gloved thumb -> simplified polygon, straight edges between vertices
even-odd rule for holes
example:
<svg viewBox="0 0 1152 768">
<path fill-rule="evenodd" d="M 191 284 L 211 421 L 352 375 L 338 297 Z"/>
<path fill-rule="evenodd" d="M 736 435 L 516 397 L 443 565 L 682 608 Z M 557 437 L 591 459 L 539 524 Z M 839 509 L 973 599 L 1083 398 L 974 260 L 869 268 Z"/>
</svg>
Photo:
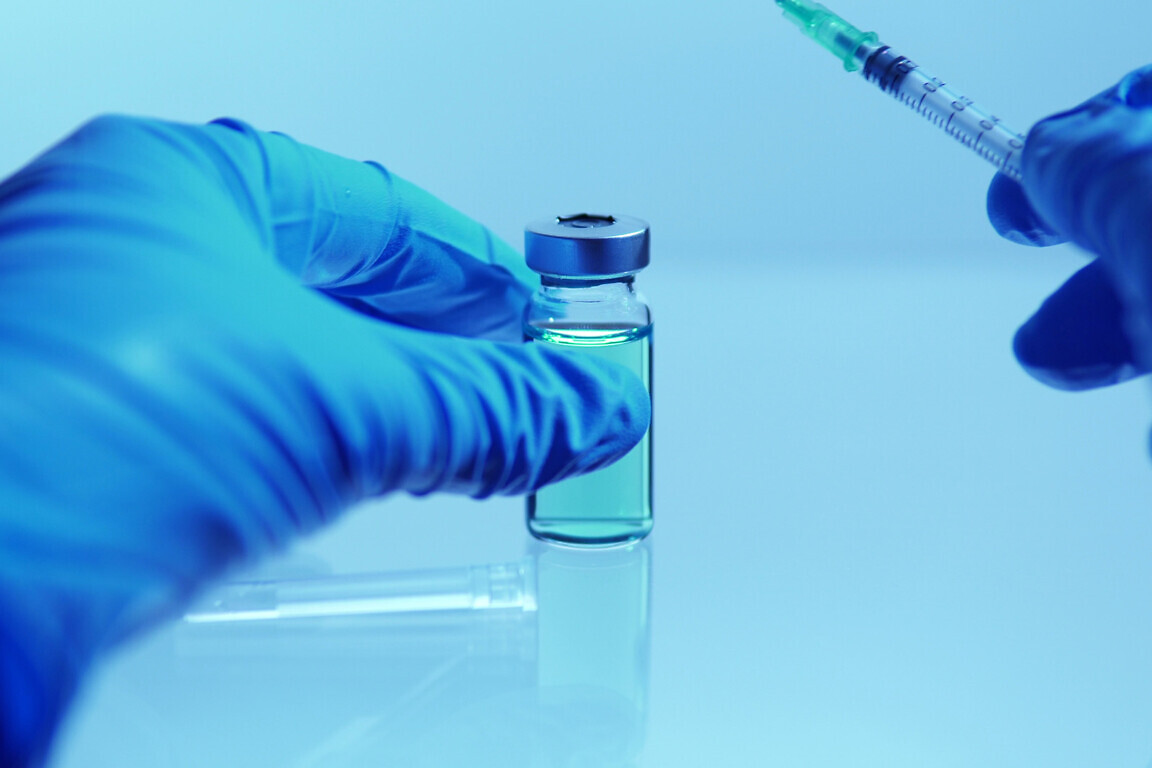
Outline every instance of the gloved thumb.
<svg viewBox="0 0 1152 768">
<path fill-rule="evenodd" d="M 1119 383 L 1147 371 L 1137 363 L 1125 325 L 1124 308 L 1103 262 L 1097 260 L 1080 270 L 1046 300 L 1036 312 L 1016 333 L 1013 346 L 1018 361 L 1033 377 L 1058 389 L 1081 390 Z"/>
<path fill-rule="evenodd" d="M 997 233 L 1003 237 L 1018 244 L 1036 246 L 1049 246 L 1063 243 L 1067 240 L 1042 219 L 1029 202 L 1024 189 L 1016 180 L 998 172 L 990 184 L 987 195 L 987 213 L 990 221 Z"/>
<path fill-rule="evenodd" d="M 297 400 L 278 411 L 295 415 L 272 425 L 271 432 L 286 435 L 288 444 L 308 446 L 302 454 L 331 469 L 318 487 L 332 487 L 339 498 L 350 499 L 398 490 L 421 494 L 442 490 L 476 496 L 524 493 L 572 474 L 603 466 L 630 450 L 645 434 L 651 415 L 650 397 L 639 379 L 620 366 L 539 345 L 478 340 L 381 323 L 331 304 L 313 293 L 298 292 L 310 307 L 304 311 L 298 306 L 275 323 L 296 361 L 283 369 L 292 373 L 292 386 L 268 388 L 268 398 L 282 393 Z"/>
</svg>

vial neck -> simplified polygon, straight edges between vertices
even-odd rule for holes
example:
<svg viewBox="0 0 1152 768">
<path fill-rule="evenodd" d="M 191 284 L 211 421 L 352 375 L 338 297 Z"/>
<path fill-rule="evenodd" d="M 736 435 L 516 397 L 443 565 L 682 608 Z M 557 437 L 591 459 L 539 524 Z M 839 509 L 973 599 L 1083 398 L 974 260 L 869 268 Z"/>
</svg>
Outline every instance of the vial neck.
<svg viewBox="0 0 1152 768">
<path fill-rule="evenodd" d="M 526 310 L 525 321 L 528 327 L 544 327 L 636 329 L 648 326 L 651 322 L 650 313 L 642 297 L 637 294 L 634 287 L 634 273 L 612 276 L 590 276 L 586 278 L 573 278 L 569 276 L 542 275 L 542 285 L 535 293 Z"/>
<path fill-rule="evenodd" d="M 607 277 L 598 276 L 594 277 L 581 277 L 546 275 L 541 275 L 541 285 L 546 288 L 575 289 L 603 286 L 612 286 L 617 285 L 625 289 L 631 288 L 636 275 L 630 274 Z"/>
</svg>

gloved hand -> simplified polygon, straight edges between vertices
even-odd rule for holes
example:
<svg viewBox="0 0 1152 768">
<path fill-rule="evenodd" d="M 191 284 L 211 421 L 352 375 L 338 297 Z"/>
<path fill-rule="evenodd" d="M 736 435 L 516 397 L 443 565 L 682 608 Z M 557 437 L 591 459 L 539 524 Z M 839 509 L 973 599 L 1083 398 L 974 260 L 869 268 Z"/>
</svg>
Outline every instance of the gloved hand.
<svg viewBox="0 0 1152 768">
<path fill-rule="evenodd" d="M 642 384 L 621 368 L 520 343 L 520 314 L 528 294 L 517 254 L 482 227 L 378 166 L 346 160 L 231 121 L 197 127 L 126 118 L 99 118 L 0 185 L 0 706 L 0 764 L 37 765 L 85 667 L 104 650 L 135 630 L 180 609 L 200 584 L 229 564 L 273 549 L 322 524 L 358 500 L 394 491 L 521 494 L 562 477 L 602 466 L 631 449 L 647 428 L 650 404 Z"/>
<path fill-rule="evenodd" d="M 1017 333 L 1014 344 L 1016 356 L 1023 366 L 1038 379 L 1061 389 L 1085 389 L 1119 382 L 1152 370 L 1152 65 L 1129 74 L 1120 83 L 1078 107 L 1040 122 L 1029 133 L 1023 155 L 1023 186 L 999 174 L 988 191 L 988 216 L 1001 234 L 1017 242 L 1044 246 L 1069 240 L 1099 257 L 1068 280 Z"/>
</svg>

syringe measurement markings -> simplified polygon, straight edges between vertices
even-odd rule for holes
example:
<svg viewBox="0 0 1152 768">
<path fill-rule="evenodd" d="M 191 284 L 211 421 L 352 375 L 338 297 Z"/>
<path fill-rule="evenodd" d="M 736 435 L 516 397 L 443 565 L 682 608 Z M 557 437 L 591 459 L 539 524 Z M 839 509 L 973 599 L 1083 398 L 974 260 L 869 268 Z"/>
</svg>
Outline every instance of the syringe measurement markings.
<svg viewBox="0 0 1152 768">
<path fill-rule="evenodd" d="M 950 128 L 946 131 L 952 136 L 966 146 L 974 149 L 975 145 L 972 141 L 971 136 L 965 133 L 962 127 Z M 949 118 L 949 126 L 954 116 L 954 115 Z"/>
<path fill-rule="evenodd" d="M 1009 166 L 1009 162 L 1015 153 L 1009 153 L 1004 159 L 1000 169 L 1006 172 L 1011 177 L 1019 181 L 1021 178 L 1020 174 L 1014 169 L 1010 171 L 1008 170 Z"/>
<path fill-rule="evenodd" d="M 921 115 L 938 127 L 947 131 L 951 118 L 946 122 L 943 116 L 936 111 L 912 102 L 912 98 L 902 93 L 897 98 L 915 112 Z"/>
<path fill-rule="evenodd" d="M 918 102 L 913 103 L 913 97 L 901 92 L 897 98 L 916 112 L 933 121 L 936 125 L 963 142 L 967 145 L 974 148 L 984 134 L 983 132 L 973 141 L 970 134 L 964 133 L 962 128 L 953 128 L 951 124 L 957 114 L 967 109 L 969 105 L 962 105 L 959 109 L 955 106 L 960 100 L 952 101 L 953 109 L 946 122 L 938 110 L 933 109 L 924 106 L 924 101 L 927 97 L 927 94 L 922 95 Z"/>
<path fill-rule="evenodd" d="M 1004 161 L 999 156 L 979 146 L 988 129 L 973 137 L 965 128 L 952 126 L 957 113 L 973 108 L 981 118 L 980 125 L 994 127 L 999 122 L 997 118 L 985 115 L 977 108 L 972 100 L 962 95 L 949 92 L 946 83 L 923 73 L 919 66 L 902 56 L 897 68 L 900 74 L 886 89 L 900 101 L 970 149 L 974 150 L 998 167 L 1003 167 Z M 945 120 L 941 110 L 932 104 L 925 104 L 929 96 L 936 94 L 951 98 L 951 112 Z M 924 92 L 917 99 L 899 87 L 910 77 L 922 78 L 920 85 Z"/>
<path fill-rule="evenodd" d="M 903 92 L 897 98 L 965 146 L 973 150 L 999 170 L 1005 170 L 1016 153 L 1011 151 L 1002 156 L 991 147 L 980 145 L 987 135 L 999 128 L 1006 134 L 999 119 L 980 110 L 971 99 L 961 95 L 944 92 L 945 97 L 952 94 L 954 97 L 950 104 L 951 112 L 946 121 L 938 108 L 931 103 L 926 104 L 929 95 L 938 94 L 945 89 L 946 85 L 935 78 L 925 79 L 922 85 L 926 92 L 917 100 Z M 978 125 L 984 130 L 974 136 L 963 126 L 953 125 L 956 115 L 965 111 L 970 111 L 980 118 Z M 1020 141 L 1017 136 L 1009 139 L 1010 146 L 1020 146 Z M 1013 169 L 1006 171 L 1014 178 L 1019 178 L 1018 172 Z M 917 68 L 905 73 L 905 78 L 918 70 Z M 921 73 L 917 73 L 920 77 L 926 77 Z M 898 82 L 892 86 L 898 88 Z"/>
<path fill-rule="evenodd" d="M 965 146 L 978 151 L 976 146 L 979 142 L 979 136 L 974 142 L 970 134 L 964 133 L 963 128 L 957 127 L 949 130 L 948 133 Z"/>
<path fill-rule="evenodd" d="M 978 149 L 978 153 L 987 160 L 997 166 L 1001 166 L 1005 164 L 1005 162 L 1001 157 L 992 150 L 987 148 Z"/>
<path fill-rule="evenodd" d="M 952 125 L 955 116 L 960 110 L 953 111 L 946 120 L 939 112 L 924 105 L 928 93 L 922 94 L 919 100 L 915 100 L 912 96 L 902 92 L 897 94 L 897 99 L 944 131 L 965 146 L 975 151 L 981 156 L 998 168 L 1004 168 L 1012 156 L 1012 152 L 1005 156 L 1001 156 L 988 147 L 979 144 L 987 134 L 987 129 L 974 137 L 961 127 Z M 998 119 L 992 118 L 983 120 L 995 127 L 998 123 Z"/>
</svg>

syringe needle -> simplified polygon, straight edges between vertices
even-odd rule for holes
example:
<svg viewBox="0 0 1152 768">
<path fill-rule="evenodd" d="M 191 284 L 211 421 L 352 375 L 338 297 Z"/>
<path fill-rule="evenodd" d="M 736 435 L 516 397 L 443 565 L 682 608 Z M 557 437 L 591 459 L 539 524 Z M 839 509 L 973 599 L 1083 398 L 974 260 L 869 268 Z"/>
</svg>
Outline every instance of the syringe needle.
<svg viewBox="0 0 1152 768">
<path fill-rule="evenodd" d="M 861 31 L 819 3 L 806 2 L 802 0 L 776 0 L 777 5 L 783 9 L 785 16 L 799 27 L 803 33 L 837 56 L 843 63 L 846 70 L 853 71 L 859 70 L 864 63 L 856 56 L 861 47 L 876 43 L 878 39 L 876 33 Z"/>
</svg>

